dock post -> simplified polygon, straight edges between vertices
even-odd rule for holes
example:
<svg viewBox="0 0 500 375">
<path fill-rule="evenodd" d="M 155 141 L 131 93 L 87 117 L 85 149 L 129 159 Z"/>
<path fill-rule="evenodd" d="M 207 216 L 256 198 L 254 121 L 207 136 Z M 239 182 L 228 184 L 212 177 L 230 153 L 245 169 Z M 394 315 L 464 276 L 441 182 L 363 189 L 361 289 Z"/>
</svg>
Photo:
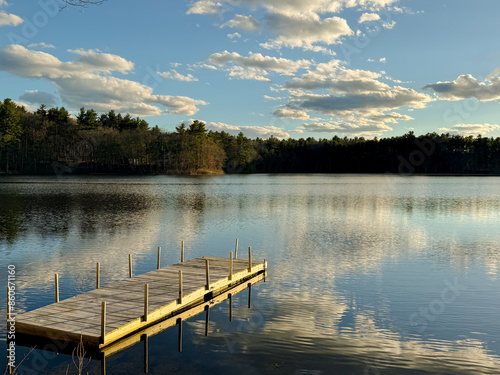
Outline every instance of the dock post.
<svg viewBox="0 0 500 375">
<path fill-rule="evenodd" d="M 96 289 L 99 289 L 100 287 L 100 263 L 96 263 Z"/>
<path fill-rule="evenodd" d="M 206 305 L 205 308 L 206 313 L 205 336 L 208 336 L 209 322 L 209 311 L 210 309 L 208 305 Z"/>
<path fill-rule="evenodd" d="M 101 361 L 101 375 L 106 375 L 106 358 L 103 354 Z"/>
<path fill-rule="evenodd" d="M 248 272 L 251 273 L 252 271 L 252 260 L 251 247 L 249 247 L 248 250 L 248 255 L 249 261 L 248 259 L 249 263 Z"/>
<path fill-rule="evenodd" d="M 158 247 L 157 263 L 157 269 L 160 269 L 160 259 L 161 251 L 161 247 Z"/>
<path fill-rule="evenodd" d="M 182 352 L 182 319 L 180 318 L 178 318 L 177 322 L 179 326 L 178 335 L 178 351 L 181 352 Z"/>
<path fill-rule="evenodd" d="M 149 286 L 150 285 L 146 284 L 144 286 L 144 314 L 143 321 L 147 322 L 148 320 L 148 310 L 149 290 Z"/>
<path fill-rule="evenodd" d="M 184 241 L 181 241 L 181 262 L 184 262 Z"/>
<path fill-rule="evenodd" d="M 148 338 L 147 334 L 143 334 L 140 339 L 144 341 L 144 371 L 145 373 L 149 373 L 149 358 L 148 351 L 149 353 L 148 346 Z"/>
<path fill-rule="evenodd" d="M 57 272 L 55 275 L 55 302 L 58 303 L 59 301 L 59 278 Z"/>
<path fill-rule="evenodd" d="M 229 306 L 229 320 L 231 323 L 232 319 L 232 294 L 230 294 L 232 293 L 228 294 Z"/>
<path fill-rule="evenodd" d="M 234 259 L 237 259 L 238 247 L 238 241 L 239 241 L 237 237 L 235 247 Z"/>
<path fill-rule="evenodd" d="M 101 307 L 101 343 L 103 344 L 105 343 L 106 327 L 106 303 L 107 302 L 103 301 Z"/>
<path fill-rule="evenodd" d="M 179 270 L 179 299 L 178 303 L 181 304 L 182 304 L 183 295 L 182 280 L 182 272 L 183 271 Z"/>
<path fill-rule="evenodd" d="M 232 280 L 233 274 L 233 252 L 230 252 L 229 261 L 229 280 Z"/>
<path fill-rule="evenodd" d="M 129 254 L 129 278 L 132 278 L 132 254 Z"/>
<path fill-rule="evenodd" d="M 206 289 L 209 290 L 210 288 L 210 284 L 209 267 L 209 260 L 207 259 L 205 259 L 206 269 Z"/>
<path fill-rule="evenodd" d="M 251 308 L 251 296 L 252 284 L 250 283 L 248 283 L 248 308 Z"/>
</svg>

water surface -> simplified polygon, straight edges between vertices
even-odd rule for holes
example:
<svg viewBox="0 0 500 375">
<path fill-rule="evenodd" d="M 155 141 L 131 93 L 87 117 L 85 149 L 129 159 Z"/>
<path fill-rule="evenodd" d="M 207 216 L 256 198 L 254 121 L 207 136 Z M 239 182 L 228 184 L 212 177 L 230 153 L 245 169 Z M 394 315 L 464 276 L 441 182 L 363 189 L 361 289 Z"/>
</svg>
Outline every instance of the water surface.
<svg viewBox="0 0 500 375">
<path fill-rule="evenodd" d="M 101 283 L 110 283 L 128 276 L 128 253 L 133 254 L 135 273 L 144 273 L 156 268 L 156 246 L 162 246 L 162 265 L 178 262 L 181 240 L 186 242 L 186 257 L 227 256 L 239 237 L 240 257 L 246 257 L 246 249 L 251 245 L 254 257 L 269 261 L 268 279 L 252 287 L 252 309 L 247 308 L 244 292 L 233 298 L 233 322 L 228 322 L 227 301 L 211 310 L 210 336 L 204 337 L 205 316 L 199 316 L 184 323 L 182 354 L 177 351 L 177 330 L 168 330 L 149 339 L 149 373 L 235 374 L 418 374 L 494 374 L 500 372 L 500 249 L 500 178 L 363 176 L 351 175 L 255 175 L 207 177 L 2 177 L 0 183 L 0 276 L 6 281 L 8 264 L 16 265 L 17 306 L 21 311 L 33 309 L 53 302 L 53 274 L 60 274 L 61 299 L 94 288 L 95 262 L 101 262 Z M 76 373 L 71 356 L 34 350 L 23 364 L 28 373 Z M 140 345 L 123 350 L 106 361 L 107 374 L 135 374 L 143 372 L 143 349 Z M 85 371 L 100 374 L 100 362 L 92 360 Z M 29 350 L 18 346 L 17 357 L 22 358 Z"/>
</svg>

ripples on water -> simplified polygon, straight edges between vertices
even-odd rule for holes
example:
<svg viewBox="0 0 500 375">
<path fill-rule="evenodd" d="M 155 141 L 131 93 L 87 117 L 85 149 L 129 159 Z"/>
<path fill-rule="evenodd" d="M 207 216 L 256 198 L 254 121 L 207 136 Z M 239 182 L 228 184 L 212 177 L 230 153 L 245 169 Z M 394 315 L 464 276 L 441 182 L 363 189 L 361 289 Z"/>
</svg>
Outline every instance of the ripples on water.
<svg viewBox="0 0 500 375">
<path fill-rule="evenodd" d="M 245 296 L 237 295 L 233 301 L 235 318 L 230 324 L 227 317 L 227 302 L 213 308 L 209 337 L 204 337 L 204 316 L 186 322 L 183 353 L 177 353 L 176 330 L 167 330 L 149 340 L 149 368 L 151 373 L 236 374 L 321 374 L 446 373 L 495 374 L 500 367 L 500 291 L 499 270 L 500 178 L 346 176 L 317 175 L 278 176 L 258 175 L 193 178 L 161 177 L 134 177 L 0 178 L 0 268 L 16 264 L 19 309 L 30 310 L 52 302 L 53 273 L 60 273 L 62 299 L 93 288 L 95 262 L 101 262 L 102 283 L 109 283 L 127 276 L 127 255 L 132 252 L 137 274 L 154 269 L 156 246 L 162 246 L 162 265 L 178 262 L 180 241 L 184 239 L 188 258 L 206 255 L 225 256 L 233 250 L 235 237 L 240 239 L 240 255 L 251 245 L 255 257 L 269 260 L 269 280 L 254 286 L 252 309 L 247 309 Z M 135 346 L 107 359 L 108 374 L 142 373 L 143 348 Z M 64 373 L 72 364 L 70 356 L 60 354 L 44 363 L 44 373 Z M 100 364 L 92 360 L 88 373 L 99 373 Z M 28 351 L 18 347 L 19 357 Z"/>
</svg>

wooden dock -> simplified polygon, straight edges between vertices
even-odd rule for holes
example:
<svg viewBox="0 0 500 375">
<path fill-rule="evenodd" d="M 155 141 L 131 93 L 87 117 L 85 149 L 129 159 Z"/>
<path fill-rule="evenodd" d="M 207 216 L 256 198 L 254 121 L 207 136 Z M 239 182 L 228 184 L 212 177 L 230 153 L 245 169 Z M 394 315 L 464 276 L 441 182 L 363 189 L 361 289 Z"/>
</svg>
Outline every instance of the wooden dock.
<svg viewBox="0 0 500 375">
<path fill-rule="evenodd" d="M 267 265 L 265 261 L 252 261 L 250 251 L 248 260 L 233 259 L 231 252 L 229 258 L 207 257 L 194 259 L 155 270 L 142 275 L 134 276 L 124 280 L 105 286 L 99 287 L 99 265 L 97 269 L 97 289 L 16 316 L 16 329 L 18 333 L 77 343 L 82 340 L 84 345 L 99 348 L 104 348 L 121 339 L 167 319 L 182 317 L 182 313 L 211 299 L 265 272 Z M 58 300 L 58 288 L 56 275 L 56 300 Z"/>
</svg>

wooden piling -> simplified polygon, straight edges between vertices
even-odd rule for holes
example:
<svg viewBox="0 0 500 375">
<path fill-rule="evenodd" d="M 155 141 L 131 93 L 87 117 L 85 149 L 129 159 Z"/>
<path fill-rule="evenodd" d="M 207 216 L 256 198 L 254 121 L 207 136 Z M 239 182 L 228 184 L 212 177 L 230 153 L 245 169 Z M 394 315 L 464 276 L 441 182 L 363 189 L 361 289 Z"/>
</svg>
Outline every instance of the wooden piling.
<svg viewBox="0 0 500 375">
<path fill-rule="evenodd" d="M 210 288 L 210 284 L 209 267 L 209 260 L 207 259 L 205 259 L 206 271 L 206 289 L 209 290 Z"/>
<path fill-rule="evenodd" d="M 181 304 L 182 304 L 183 295 L 182 278 L 182 270 L 179 270 L 179 298 L 178 303 Z"/>
<path fill-rule="evenodd" d="M 132 269 L 132 254 L 129 254 L 129 278 L 132 278 L 133 274 Z"/>
<path fill-rule="evenodd" d="M 105 344 L 106 326 L 106 303 L 104 300 L 101 305 L 101 343 L 104 344 Z"/>
<path fill-rule="evenodd" d="M 231 323 L 232 319 L 232 314 L 233 316 L 232 311 L 233 313 L 232 308 L 232 294 L 228 294 L 229 308 L 229 320 Z"/>
<path fill-rule="evenodd" d="M 206 307 L 205 305 L 206 314 L 205 331 L 205 336 L 208 336 L 209 322 L 209 311 L 210 309 L 208 305 Z"/>
<path fill-rule="evenodd" d="M 248 256 L 249 260 L 248 258 L 249 264 L 248 271 L 251 272 L 252 268 L 252 260 L 251 247 L 249 247 L 248 250 Z"/>
<path fill-rule="evenodd" d="M 100 263 L 96 263 L 96 289 L 99 289 L 100 287 Z"/>
<path fill-rule="evenodd" d="M 233 252 L 230 252 L 229 261 L 229 280 L 232 280 L 233 276 Z"/>
<path fill-rule="evenodd" d="M 248 308 L 251 308 L 251 292 L 252 284 L 250 283 L 248 283 Z"/>
<path fill-rule="evenodd" d="M 150 285 L 146 284 L 144 286 L 144 312 L 143 321 L 147 322 L 148 320 L 148 310 L 149 290 L 149 286 Z"/>
<path fill-rule="evenodd" d="M 141 338 L 143 339 L 144 343 L 144 371 L 145 373 L 149 373 L 149 359 L 148 341 L 148 337 L 145 333 Z"/>
<path fill-rule="evenodd" d="M 181 262 L 184 262 L 184 241 L 181 241 Z"/>
<path fill-rule="evenodd" d="M 157 262 L 157 269 L 160 269 L 160 261 L 161 251 L 161 247 L 158 247 Z"/>
<path fill-rule="evenodd" d="M 55 302 L 58 303 L 59 301 L 59 278 L 57 272 L 55 275 Z"/>
<path fill-rule="evenodd" d="M 237 259 L 238 247 L 238 241 L 239 241 L 237 237 L 235 247 L 234 259 Z"/>
<path fill-rule="evenodd" d="M 177 321 L 179 326 L 178 335 L 178 352 L 182 352 L 182 319 L 179 318 Z"/>
</svg>

